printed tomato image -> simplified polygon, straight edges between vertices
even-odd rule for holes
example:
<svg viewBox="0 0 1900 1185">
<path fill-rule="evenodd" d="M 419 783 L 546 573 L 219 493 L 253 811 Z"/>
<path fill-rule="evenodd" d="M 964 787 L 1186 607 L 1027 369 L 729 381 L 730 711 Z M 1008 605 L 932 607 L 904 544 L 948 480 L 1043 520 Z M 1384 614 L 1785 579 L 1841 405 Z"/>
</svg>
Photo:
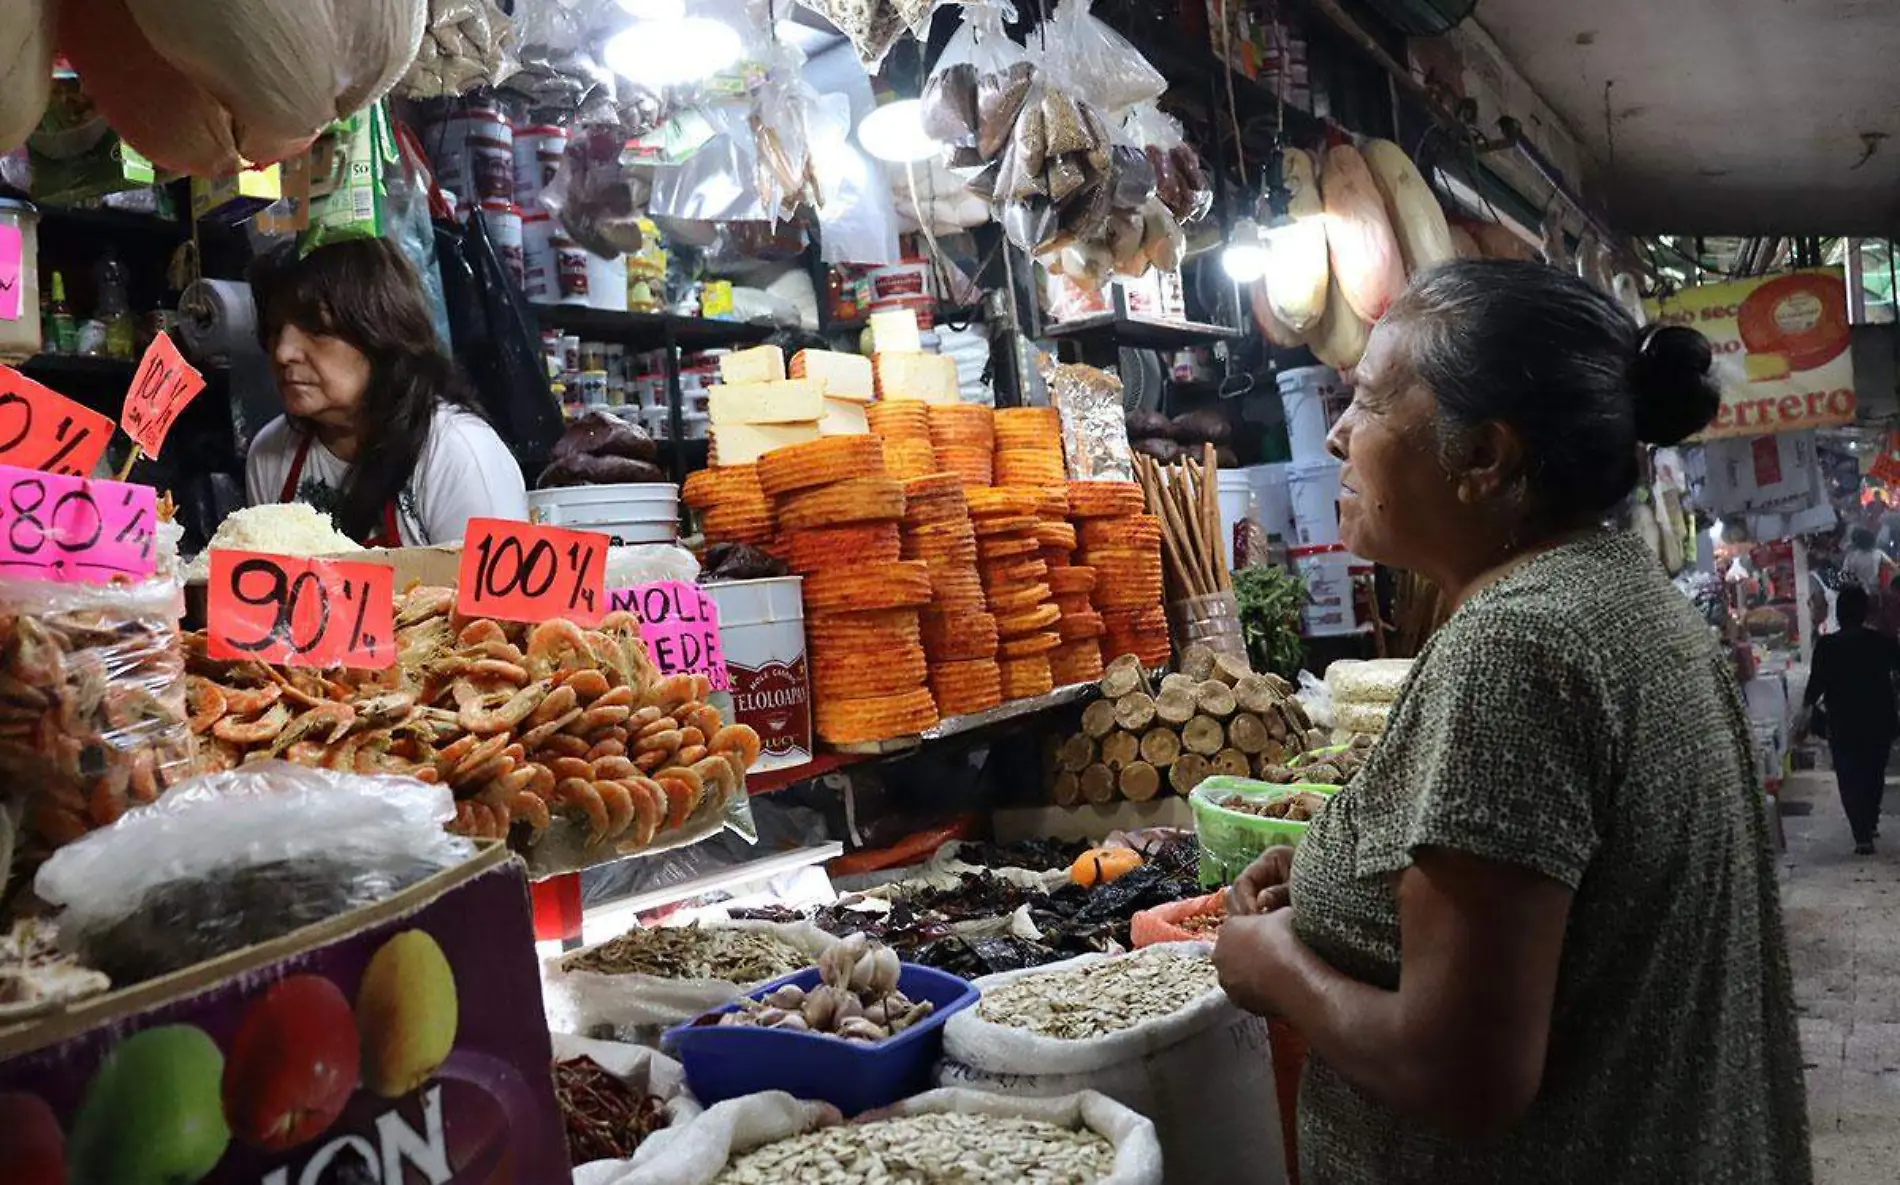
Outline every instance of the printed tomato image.
<svg viewBox="0 0 1900 1185">
<path fill-rule="evenodd" d="M 64 1185 L 66 1179 L 64 1137 L 56 1117 L 49 1105 L 37 1096 L 26 1092 L 0 1092 L 0 1177 L 9 1185 Z"/>
<path fill-rule="evenodd" d="M 358 1028 L 349 1001 L 335 984 L 322 976 L 294 974 L 271 987 L 251 1005 L 235 1034 L 223 1074 L 222 1093 L 225 1114 L 235 1135 L 249 1145 L 268 1151 L 281 1151 L 298 1146 L 326 1132 L 346 1107 L 358 1082 L 360 1053 Z"/>
<path fill-rule="evenodd" d="M 1737 314 L 1738 331 L 1749 354 L 1785 357 L 1792 371 L 1799 372 L 1821 367 L 1847 350 L 1851 343 L 1845 288 L 1838 275 L 1796 272 L 1762 283 L 1741 304 Z"/>
<path fill-rule="evenodd" d="M 218 1094 L 224 1060 L 212 1038 L 197 1026 L 178 1024 L 143 1030 L 124 1040 L 102 1063 L 92 1079 L 73 1124 L 70 1143 L 70 1177 L 73 1182 L 110 1182 L 114 1185 L 193 1185 L 211 1172 L 223 1156 L 231 1138 Z"/>
<path fill-rule="evenodd" d="M 356 1008 L 361 1040 L 363 1085 L 385 1098 L 396 1098 L 420 1087 L 451 1053 L 459 1021 L 459 1003 L 453 972 L 437 941 L 421 930 L 406 930 L 391 937 L 372 957 L 358 988 Z"/>
</svg>

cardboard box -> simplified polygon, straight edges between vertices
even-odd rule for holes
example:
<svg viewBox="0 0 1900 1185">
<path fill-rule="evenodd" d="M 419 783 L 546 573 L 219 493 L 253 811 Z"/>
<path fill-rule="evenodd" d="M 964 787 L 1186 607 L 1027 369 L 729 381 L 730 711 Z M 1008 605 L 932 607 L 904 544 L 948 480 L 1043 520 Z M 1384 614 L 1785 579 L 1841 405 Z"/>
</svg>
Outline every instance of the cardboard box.
<svg viewBox="0 0 1900 1185">
<path fill-rule="evenodd" d="M 395 570 L 394 588 L 398 596 L 413 584 L 453 588 L 457 586 L 462 546 L 458 544 L 417 547 L 375 548 L 325 557 L 344 560 L 382 564 Z"/>
<path fill-rule="evenodd" d="M 570 1179 L 563 1127 L 551 1085 L 551 1043 L 544 1019 L 524 867 L 499 844 L 384 901 L 186 970 L 0 1032 L 0 1142 L 15 1150 L 41 1135 L 65 1160 L 40 1181 L 130 1185 L 177 1181 L 254 1185 L 552 1183 Z M 22 1164 L 0 1166 L 0 1177 L 14 1182 Z"/>
</svg>

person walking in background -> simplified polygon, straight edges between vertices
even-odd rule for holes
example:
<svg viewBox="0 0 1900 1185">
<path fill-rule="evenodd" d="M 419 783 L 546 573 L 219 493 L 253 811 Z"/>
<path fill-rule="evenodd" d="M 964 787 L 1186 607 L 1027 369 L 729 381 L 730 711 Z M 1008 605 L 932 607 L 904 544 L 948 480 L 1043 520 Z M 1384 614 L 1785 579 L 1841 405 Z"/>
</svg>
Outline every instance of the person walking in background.
<svg viewBox="0 0 1900 1185">
<path fill-rule="evenodd" d="M 1873 531 L 1864 526 L 1856 526 L 1850 529 L 1848 548 L 1843 556 L 1841 567 L 1844 580 L 1855 584 L 1873 594 L 1877 594 L 1886 586 L 1888 573 L 1893 563 L 1876 546 L 1876 537 Z"/>
<path fill-rule="evenodd" d="M 1810 677 L 1804 697 L 1803 731 L 1811 730 L 1828 738 L 1841 801 L 1854 838 L 1856 855 L 1873 855 L 1888 758 L 1900 725 L 1893 680 L 1900 672 L 1900 642 L 1866 627 L 1871 598 L 1861 586 L 1850 582 L 1841 589 L 1835 601 L 1836 632 L 1816 638 Z M 1816 705 L 1824 712 L 1825 731 L 1814 726 Z"/>
</svg>

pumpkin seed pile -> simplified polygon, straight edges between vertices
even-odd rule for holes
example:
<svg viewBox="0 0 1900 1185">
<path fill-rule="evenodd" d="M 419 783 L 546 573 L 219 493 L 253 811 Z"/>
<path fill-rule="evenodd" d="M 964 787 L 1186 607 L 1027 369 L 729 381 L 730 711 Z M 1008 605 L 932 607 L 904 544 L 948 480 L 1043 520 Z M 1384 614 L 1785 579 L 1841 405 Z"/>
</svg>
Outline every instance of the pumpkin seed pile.
<svg viewBox="0 0 1900 1185">
<path fill-rule="evenodd" d="M 635 929 L 592 949 L 574 954 L 563 961 L 562 970 L 620 974 L 642 974 L 671 979 L 708 978 L 748 985 L 786 975 L 810 965 L 811 958 L 797 947 L 769 934 L 729 927 L 703 927 L 694 926 Z"/>
<path fill-rule="evenodd" d="M 1072 1130 L 1049 1122 L 1012 1117 L 944 1113 L 908 1116 L 867 1123 L 836 1126 L 778 1141 L 738 1157 L 714 1180 L 713 1185 L 893 1185 L 1016 1185 L 1030 1180 L 1042 1185 L 1089 1185 L 1111 1173 L 1116 1154 L 1110 1141 L 1089 1130 Z"/>
<path fill-rule="evenodd" d="M 1220 986 L 1210 957 L 1150 949 L 1069 969 L 1027 975 L 984 992 L 977 1009 L 980 1016 L 990 1022 L 1065 1040 L 1083 1040 L 1130 1028 L 1146 1020 L 1170 1015 Z"/>
</svg>

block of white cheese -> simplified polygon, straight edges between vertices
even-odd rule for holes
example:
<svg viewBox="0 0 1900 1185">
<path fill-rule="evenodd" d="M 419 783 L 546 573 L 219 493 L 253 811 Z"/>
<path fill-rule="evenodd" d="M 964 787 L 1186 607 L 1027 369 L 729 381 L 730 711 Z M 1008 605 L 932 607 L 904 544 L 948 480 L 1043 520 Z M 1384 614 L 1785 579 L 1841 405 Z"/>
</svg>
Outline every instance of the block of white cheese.
<svg viewBox="0 0 1900 1185">
<path fill-rule="evenodd" d="M 719 357 L 720 379 L 727 384 L 779 381 L 787 378 L 782 348 L 776 346 L 762 345 L 729 353 Z"/>
<path fill-rule="evenodd" d="M 820 385 L 807 379 L 724 384 L 708 388 L 708 411 L 714 424 L 778 424 L 817 421 L 824 415 L 824 399 Z"/>
<path fill-rule="evenodd" d="M 757 461 L 764 453 L 794 444 L 804 443 L 818 439 L 820 435 L 819 423 L 814 420 L 810 422 L 781 424 L 738 424 L 716 425 L 712 431 L 712 455 L 715 464 L 722 466 L 750 464 Z"/>
<path fill-rule="evenodd" d="M 873 311 L 869 318 L 875 352 L 908 353 L 922 351 L 921 337 L 914 312 L 909 309 Z"/>
<path fill-rule="evenodd" d="M 826 398 L 851 400 L 861 403 L 873 402 L 876 396 L 871 358 L 860 355 L 822 350 L 801 350 L 791 358 L 790 373 L 793 378 L 806 378 L 819 383 Z"/>
<path fill-rule="evenodd" d="M 880 400 L 908 399 L 940 404 L 954 404 L 960 400 L 959 385 L 955 361 L 948 356 L 919 353 L 888 353 L 880 351 L 874 359 L 875 387 Z"/>
<path fill-rule="evenodd" d="M 854 400 L 826 398 L 824 418 L 820 422 L 820 431 L 823 436 L 865 435 L 870 432 L 865 404 Z"/>
</svg>

